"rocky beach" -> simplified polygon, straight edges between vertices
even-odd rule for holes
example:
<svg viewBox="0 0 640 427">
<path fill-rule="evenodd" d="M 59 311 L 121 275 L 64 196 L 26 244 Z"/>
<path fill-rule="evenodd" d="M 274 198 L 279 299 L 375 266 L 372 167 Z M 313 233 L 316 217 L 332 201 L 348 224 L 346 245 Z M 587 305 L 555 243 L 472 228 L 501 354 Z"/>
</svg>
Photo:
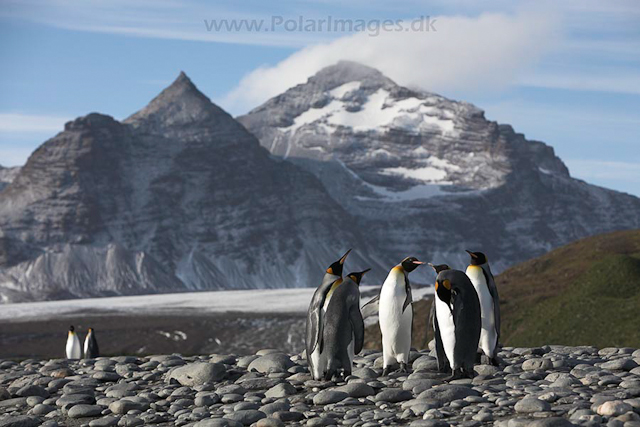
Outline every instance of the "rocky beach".
<svg viewBox="0 0 640 427">
<path fill-rule="evenodd" d="M 381 377 L 381 352 L 366 350 L 356 357 L 353 374 L 342 383 L 315 381 L 310 377 L 304 357 L 267 349 L 248 356 L 214 354 L 187 357 L 176 354 L 141 357 L 123 356 L 72 361 L 60 359 L 42 360 L 0 361 L 0 427 L 57 426 L 133 426 L 142 425 L 210 427 L 217 426 L 321 426 L 338 425 L 371 427 L 381 425 L 437 426 L 456 425 L 470 426 L 495 425 L 507 427 L 530 426 L 600 425 L 628 427 L 640 426 L 640 349 L 544 346 L 532 348 L 504 347 L 500 353 L 501 366 L 477 365 L 474 379 L 446 381 L 446 376 L 436 372 L 436 359 L 431 351 L 411 351 L 411 373 Z"/>
</svg>

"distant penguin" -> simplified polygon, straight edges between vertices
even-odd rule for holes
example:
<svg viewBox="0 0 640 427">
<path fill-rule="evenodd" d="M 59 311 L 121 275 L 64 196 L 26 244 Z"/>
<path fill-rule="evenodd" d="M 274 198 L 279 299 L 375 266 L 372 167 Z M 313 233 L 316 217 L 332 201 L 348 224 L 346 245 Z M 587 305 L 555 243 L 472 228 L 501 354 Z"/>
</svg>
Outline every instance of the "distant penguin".
<svg viewBox="0 0 640 427">
<path fill-rule="evenodd" d="M 327 367 L 327 360 L 323 352 L 323 333 L 325 313 L 329 302 L 335 289 L 342 283 L 342 277 L 343 265 L 351 249 L 349 249 L 339 260 L 330 265 L 327 269 L 320 285 L 316 290 L 313 296 L 307 313 L 306 330 L 306 353 L 310 371 L 314 379 L 318 380 L 322 379 Z"/>
<path fill-rule="evenodd" d="M 490 363 L 497 366 L 498 364 L 497 354 L 500 335 L 500 308 L 498 291 L 486 256 L 481 252 L 472 252 L 467 250 L 471 258 L 470 265 L 467 267 L 466 272 L 477 292 L 481 304 L 482 320 L 482 327 L 479 348 L 484 354 L 487 360 L 483 360 L 483 363 Z"/>
<path fill-rule="evenodd" d="M 449 328 L 453 323 L 452 313 L 447 309 L 446 304 L 438 296 L 438 290 L 434 295 L 434 300 L 431 306 L 430 317 L 434 331 L 434 333 L 438 366 L 438 371 L 442 373 L 450 373 L 451 371 L 450 364 L 445 355 L 443 343 L 441 336 L 441 332 L 436 314 L 436 306 L 440 305 L 444 306 L 439 309 L 442 316 L 447 316 L 447 321 L 442 325 Z M 428 265 L 435 269 L 436 275 L 443 271 L 448 270 L 451 268 L 446 264 L 435 265 L 430 263 Z M 452 335 L 452 331 L 446 331 L 447 336 Z M 443 292 L 441 288 L 439 292 Z M 436 288 L 438 288 L 437 283 L 436 284 Z"/>
<path fill-rule="evenodd" d="M 89 359 L 95 358 L 99 357 L 99 349 L 97 341 L 95 332 L 93 328 L 89 328 L 87 335 L 84 342 L 84 358 Z"/>
<path fill-rule="evenodd" d="M 473 367 L 480 337 L 481 323 L 480 310 L 480 303 L 476 292 L 471 282 L 464 272 L 450 269 L 441 271 L 438 275 L 435 283 L 436 291 L 436 317 L 440 342 L 442 346 L 436 346 L 436 350 L 439 368 L 446 360 L 452 372 L 451 379 L 466 377 L 473 377 Z"/>
<path fill-rule="evenodd" d="M 360 272 L 354 272 L 347 275 L 342 284 L 337 287 L 333 293 L 325 314 L 324 337 L 324 346 L 323 355 L 326 354 L 327 364 L 327 369 L 323 376 L 326 381 L 337 377 L 340 369 L 344 378 L 351 374 L 354 356 L 362 350 L 364 339 L 364 322 L 360 310 L 360 295 L 359 286 L 363 275 L 371 269 Z"/>
<path fill-rule="evenodd" d="M 411 289 L 408 274 L 424 263 L 413 257 L 407 257 L 400 263 L 392 268 L 381 288 L 378 304 L 379 308 L 379 322 L 382 335 L 383 355 L 383 376 L 389 375 L 391 365 L 400 364 L 400 372 L 406 372 L 411 344 L 411 334 L 413 315 Z"/>
<path fill-rule="evenodd" d="M 80 341 L 75 331 L 74 326 L 70 326 L 69 329 L 67 341 L 66 346 L 66 353 L 67 359 L 81 359 L 82 355 L 82 351 Z"/>
</svg>

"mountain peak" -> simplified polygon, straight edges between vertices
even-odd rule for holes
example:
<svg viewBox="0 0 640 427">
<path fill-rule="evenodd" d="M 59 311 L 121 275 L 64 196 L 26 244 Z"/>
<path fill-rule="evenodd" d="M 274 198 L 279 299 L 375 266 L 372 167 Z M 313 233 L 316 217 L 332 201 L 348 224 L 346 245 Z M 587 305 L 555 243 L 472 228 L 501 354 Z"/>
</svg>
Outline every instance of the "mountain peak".
<svg viewBox="0 0 640 427">
<path fill-rule="evenodd" d="M 145 107 L 125 120 L 125 123 L 139 125 L 153 123 L 164 126 L 184 125 L 208 120 L 220 114 L 226 114 L 224 111 L 211 102 L 211 100 L 198 89 L 183 70 L 177 78 Z"/>
<path fill-rule="evenodd" d="M 358 81 L 369 84 L 383 86 L 391 85 L 396 86 L 395 82 L 387 77 L 378 70 L 374 68 L 357 62 L 345 60 L 341 60 L 333 65 L 325 67 L 309 78 L 309 83 L 315 83 L 327 88 L 330 88 L 354 81 Z"/>
</svg>

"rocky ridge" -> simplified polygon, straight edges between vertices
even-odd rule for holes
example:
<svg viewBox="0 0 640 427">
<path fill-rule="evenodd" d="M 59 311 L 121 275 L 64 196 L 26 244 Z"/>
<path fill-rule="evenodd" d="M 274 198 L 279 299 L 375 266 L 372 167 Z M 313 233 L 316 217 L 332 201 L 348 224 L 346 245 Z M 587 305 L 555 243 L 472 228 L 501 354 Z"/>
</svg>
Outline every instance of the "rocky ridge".
<svg viewBox="0 0 640 427">
<path fill-rule="evenodd" d="M 499 355 L 503 361 L 502 367 L 477 365 L 475 378 L 447 382 L 442 374 L 436 373 L 436 360 L 429 350 L 411 352 L 411 373 L 381 377 L 381 352 L 370 350 L 356 357 L 353 375 L 339 383 L 311 380 L 303 357 L 281 353 L 277 350 L 262 350 L 251 356 L 215 355 L 185 357 L 177 354 L 142 357 L 120 356 L 77 361 L 49 360 L 0 361 L 0 426 L 129 426 L 146 425 L 212 427 L 225 426 L 252 426 L 261 427 L 291 425 L 324 426 L 336 425 L 372 427 L 382 425 L 440 426 L 457 425 L 469 426 L 494 425 L 506 427 L 529 426 L 592 426 L 635 427 L 640 425 L 640 351 L 628 348 L 609 348 L 546 346 L 533 348 L 503 348 Z"/>
<path fill-rule="evenodd" d="M 328 193 L 313 175 L 292 164 L 272 157 L 245 128 L 201 93 L 184 73 L 143 109 L 122 122 L 96 112 L 67 123 L 64 130 L 39 147 L 0 194 L 0 300 L 4 302 L 219 289 L 305 287 L 340 253 L 351 247 L 360 248 L 351 260 L 370 267 L 378 264 L 367 255 L 367 244 L 350 216 Z"/>
<path fill-rule="evenodd" d="M 361 227 L 370 232 L 378 259 L 396 259 L 411 253 L 437 263 L 445 262 L 451 265 L 467 265 L 465 249 L 480 248 L 488 254 L 495 272 L 577 239 L 613 230 L 640 228 L 640 198 L 591 185 L 571 177 L 568 169 L 550 146 L 540 141 L 528 140 L 510 126 L 487 120 L 482 109 L 468 103 L 451 100 L 434 93 L 400 86 L 375 69 L 354 62 L 342 61 L 320 71 L 308 80 L 271 99 L 238 119 L 271 153 L 310 170 L 322 181 L 332 196 L 356 218 Z M 416 271 L 414 280 L 432 281 L 425 271 Z"/>
</svg>

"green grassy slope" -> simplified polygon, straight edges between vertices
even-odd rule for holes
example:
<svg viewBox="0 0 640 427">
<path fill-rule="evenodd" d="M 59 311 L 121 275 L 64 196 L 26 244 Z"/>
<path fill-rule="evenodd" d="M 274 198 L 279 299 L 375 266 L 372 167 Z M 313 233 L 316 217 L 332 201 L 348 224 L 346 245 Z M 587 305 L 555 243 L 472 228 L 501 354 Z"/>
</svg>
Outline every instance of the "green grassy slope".
<svg viewBox="0 0 640 427">
<path fill-rule="evenodd" d="M 505 271 L 496 278 L 502 302 L 501 309 L 503 316 L 502 341 L 505 345 L 528 346 L 551 344 L 640 347 L 640 230 L 630 230 L 595 236 L 575 242 L 552 251 L 538 258 L 525 262 Z"/>
<path fill-rule="evenodd" d="M 518 264 L 495 277 L 501 299 L 502 328 L 501 337 L 502 345 L 517 346 L 536 346 L 548 344 L 611 346 L 623 346 L 640 348 L 640 230 L 628 230 L 589 237 L 554 250 L 540 257 Z M 424 301 L 414 307 L 413 346 L 424 349 L 433 332 L 427 329 L 430 302 Z M 366 330 L 365 342 L 367 348 L 381 348 L 379 326 L 373 325 Z"/>
</svg>

